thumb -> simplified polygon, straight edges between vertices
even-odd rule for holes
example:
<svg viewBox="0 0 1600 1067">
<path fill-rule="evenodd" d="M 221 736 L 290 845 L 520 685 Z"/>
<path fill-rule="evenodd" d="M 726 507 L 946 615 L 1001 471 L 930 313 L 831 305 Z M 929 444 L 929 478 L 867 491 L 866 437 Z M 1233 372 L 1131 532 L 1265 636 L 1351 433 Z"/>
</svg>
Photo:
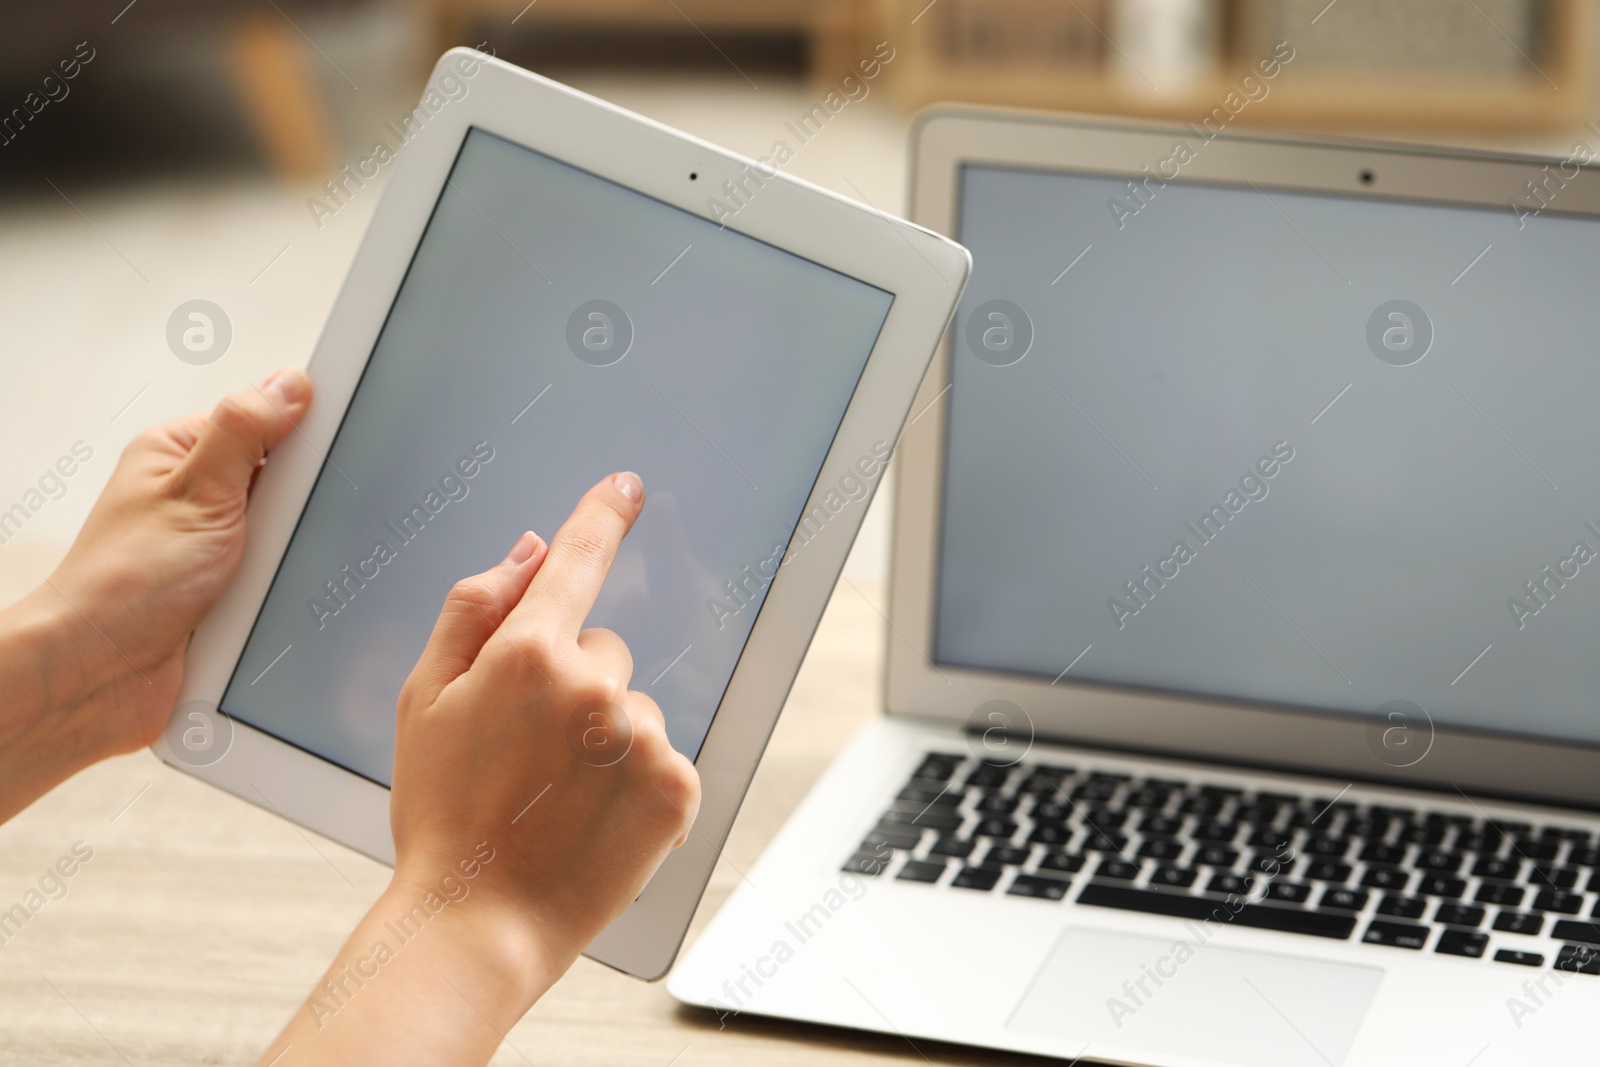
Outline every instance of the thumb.
<svg viewBox="0 0 1600 1067">
<path fill-rule="evenodd" d="M 186 492 L 207 500 L 227 500 L 245 492 L 265 455 L 289 434 L 310 404 L 311 384 L 302 371 L 286 367 L 251 389 L 231 394 L 218 403 L 202 428 L 195 443 L 175 474 Z"/>
</svg>

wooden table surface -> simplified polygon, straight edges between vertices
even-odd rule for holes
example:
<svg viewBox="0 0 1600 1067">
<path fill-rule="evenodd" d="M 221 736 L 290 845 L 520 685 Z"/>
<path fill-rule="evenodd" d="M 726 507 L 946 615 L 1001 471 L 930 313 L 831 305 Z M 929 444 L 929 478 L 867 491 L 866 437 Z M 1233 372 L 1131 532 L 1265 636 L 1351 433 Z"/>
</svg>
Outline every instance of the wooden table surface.
<svg viewBox="0 0 1600 1067">
<path fill-rule="evenodd" d="M 352 927 L 387 882 L 388 868 L 169 768 L 143 752 L 96 765 L 0 828 L 0 912 L 19 902 L 61 855 L 91 847 L 94 855 L 0 952 L 0 1065 L 251 1065 L 302 999 Z M 645 984 L 583 958 L 511 1033 L 492 1063 L 674 1067 L 733 1064 L 1044 1063 L 932 1043 L 740 1016 L 721 1029 L 713 1013 L 679 1005 L 661 983 Z M 690 944 L 806 791 L 858 726 L 880 710 L 884 590 L 845 582 L 836 591 L 689 935 Z"/>
</svg>

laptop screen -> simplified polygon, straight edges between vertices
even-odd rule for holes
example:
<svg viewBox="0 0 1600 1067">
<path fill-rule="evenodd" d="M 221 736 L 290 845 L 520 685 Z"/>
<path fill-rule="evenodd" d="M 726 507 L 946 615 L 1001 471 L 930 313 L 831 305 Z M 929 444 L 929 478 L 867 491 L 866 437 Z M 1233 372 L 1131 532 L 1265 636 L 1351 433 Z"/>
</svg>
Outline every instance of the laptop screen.
<svg viewBox="0 0 1600 1067">
<path fill-rule="evenodd" d="M 1221 185 L 1140 183 L 1094 175 L 969 166 L 962 173 L 958 239 L 972 250 L 975 269 L 954 326 L 935 647 L 940 664 L 1364 716 L 1393 700 L 1419 705 L 1437 724 L 1600 744 L 1600 299 L 1600 227 L 1590 219 Z"/>
</svg>

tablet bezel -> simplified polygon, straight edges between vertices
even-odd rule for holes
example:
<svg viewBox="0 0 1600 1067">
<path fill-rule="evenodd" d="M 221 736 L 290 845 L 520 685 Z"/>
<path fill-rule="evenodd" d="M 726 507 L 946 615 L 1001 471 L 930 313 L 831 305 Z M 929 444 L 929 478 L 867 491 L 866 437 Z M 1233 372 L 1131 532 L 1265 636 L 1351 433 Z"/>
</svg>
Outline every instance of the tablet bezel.
<svg viewBox="0 0 1600 1067">
<path fill-rule="evenodd" d="M 965 724 L 986 701 L 1004 699 L 1024 707 L 1038 736 L 1179 758 L 1194 758 L 1451 791 L 1600 809 L 1599 749 L 1593 745 L 1421 723 L 1414 738 L 1428 743 L 1426 757 L 1400 767 L 1375 754 L 1373 737 L 1389 724 L 1378 715 L 1347 715 L 1076 681 L 972 669 L 934 662 L 920 650 L 934 649 L 946 428 L 944 419 L 929 417 L 908 430 L 898 458 L 889 622 L 905 639 L 888 642 L 885 701 L 889 712 Z M 1543 215 L 1600 218 L 1600 169 L 1586 164 L 1569 176 L 1560 160 L 1515 154 L 1231 130 L 1217 136 L 1170 182 L 1190 182 L 1488 208 L 1503 213 L 1508 237 L 1521 223 L 1515 205 L 1558 167 L 1565 184 Z M 1196 139 L 1195 130 L 1147 122 L 966 106 L 944 106 L 923 112 L 913 125 L 911 217 L 922 224 L 957 235 L 961 168 L 970 165 L 1137 178 L 1174 152 L 1175 142 Z M 943 340 L 916 403 L 919 411 L 951 386 L 949 336 Z"/>
<path fill-rule="evenodd" d="M 309 364 L 317 399 L 298 430 L 275 451 L 252 495 L 247 516 L 250 533 L 236 580 L 192 640 L 174 720 L 189 707 L 218 705 L 468 130 L 483 130 L 888 291 L 894 300 L 804 507 L 808 511 L 877 444 L 896 441 L 921 378 L 966 282 L 971 258 L 954 242 L 478 52 L 455 48 L 441 58 L 429 78 L 414 136 L 397 151 L 389 181 Z M 637 901 L 588 947 L 587 956 L 641 978 L 658 979 L 669 969 L 863 517 L 866 499 L 846 509 L 778 571 L 696 759 L 704 790 L 700 814 L 686 844 L 671 855 Z M 394 863 L 387 789 L 239 721 L 221 718 L 232 735 L 225 756 L 203 767 L 173 751 L 164 737 L 152 748 L 165 762 L 387 864 Z M 720 195 L 726 181 L 752 191 L 735 215 L 719 219 L 707 197 Z"/>
</svg>

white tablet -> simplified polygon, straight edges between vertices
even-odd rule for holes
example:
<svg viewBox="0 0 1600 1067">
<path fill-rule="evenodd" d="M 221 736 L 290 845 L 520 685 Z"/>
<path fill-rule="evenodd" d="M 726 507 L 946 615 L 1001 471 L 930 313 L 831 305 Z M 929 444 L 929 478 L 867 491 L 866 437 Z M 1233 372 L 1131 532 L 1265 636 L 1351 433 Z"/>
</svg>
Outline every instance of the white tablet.
<svg viewBox="0 0 1600 1067">
<path fill-rule="evenodd" d="M 157 753 L 167 762 L 379 860 L 393 862 L 388 810 L 396 700 L 453 582 L 494 564 L 523 529 L 553 533 L 588 487 L 612 470 L 638 470 L 647 488 L 647 507 L 623 545 L 587 625 L 616 629 L 634 653 L 634 684 L 660 703 L 673 745 L 696 761 L 704 788 L 697 827 L 633 906 L 588 947 L 589 956 L 639 977 L 657 978 L 669 968 L 932 354 L 969 274 L 969 256 L 955 243 L 476 52 L 458 48 L 441 58 L 404 140 L 335 179 L 347 199 L 381 166 L 394 170 L 309 366 L 317 396 L 305 423 L 274 454 L 252 496 L 246 554 L 236 581 L 189 646 L 184 691 Z"/>
</svg>

